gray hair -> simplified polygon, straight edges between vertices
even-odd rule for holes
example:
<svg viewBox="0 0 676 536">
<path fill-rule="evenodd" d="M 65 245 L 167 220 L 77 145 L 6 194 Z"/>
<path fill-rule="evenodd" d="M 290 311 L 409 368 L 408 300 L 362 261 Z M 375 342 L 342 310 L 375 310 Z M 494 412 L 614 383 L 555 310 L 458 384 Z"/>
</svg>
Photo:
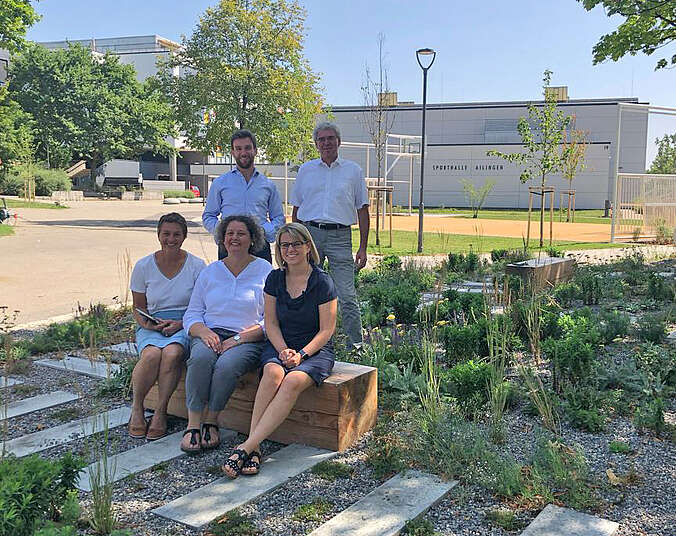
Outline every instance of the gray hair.
<svg viewBox="0 0 676 536">
<path fill-rule="evenodd" d="M 249 253 L 256 252 L 260 250 L 264 245 L 265 237 L 263 230 L 253 217 L 246 215 L 231 215 L 221 220 L 215 229 L 214 236 L 216 243 L 220 245 L 223 244 L 224 238 L 228 225 L 233 221 L 237 221 L 242 223 L 246 226 L 251 238 L 251 245 L 249 249 Z"/>
<path fill-rule="evenodd" d="M 332 130 L 335 134 L 339 141 L 341 140 L 341 136 L 339 128 L 336 124 L 331 122 L 326 121 L 320 123 L 314 128 L 313 133 L 313 140 L 316 144 L 318 133 L 323 130 Z"/>
</svg>

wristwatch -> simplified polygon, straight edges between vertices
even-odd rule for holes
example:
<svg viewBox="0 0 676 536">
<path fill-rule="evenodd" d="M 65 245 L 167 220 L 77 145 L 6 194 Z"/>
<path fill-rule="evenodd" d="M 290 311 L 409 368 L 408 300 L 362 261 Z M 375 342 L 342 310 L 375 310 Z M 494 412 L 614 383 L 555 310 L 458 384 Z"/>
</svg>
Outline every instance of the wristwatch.
<svg viewBox="0 0 676 536">
<path fill-rule="evenodd" d="M 238 344 L 239 344 L 241 340 L 241 336 L 239 333 L 233 336 L 233 340 Z"/>
<path fill-rule="evenodd" d="M 305 361 L 303 360 L 307 359 L 307 353 L 302 349 L 298 352 L 301 358 L 301 361 Z"/>
</svg>

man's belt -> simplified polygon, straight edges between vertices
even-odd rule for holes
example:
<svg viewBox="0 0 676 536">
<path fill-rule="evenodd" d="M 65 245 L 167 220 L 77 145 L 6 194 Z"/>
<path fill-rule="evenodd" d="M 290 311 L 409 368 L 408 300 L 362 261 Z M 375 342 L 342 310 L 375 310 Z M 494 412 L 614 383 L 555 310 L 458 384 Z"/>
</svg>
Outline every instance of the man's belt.
<svg viewBox="0 0 676 536">
<path fill-rule="evenodd" d="M 327 223 L 311 221 L 304 221 L 303 223 L 320 229 L 329 230 L 334 230 L 348 228 L 351 226 L 337 223 Z"/>
</svg>

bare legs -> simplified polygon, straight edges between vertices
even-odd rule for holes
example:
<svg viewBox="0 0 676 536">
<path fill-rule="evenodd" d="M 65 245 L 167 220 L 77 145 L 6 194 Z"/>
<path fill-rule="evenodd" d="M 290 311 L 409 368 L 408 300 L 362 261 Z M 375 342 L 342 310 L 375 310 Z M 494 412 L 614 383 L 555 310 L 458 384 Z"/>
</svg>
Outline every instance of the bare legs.
<svg viewBox="0 0 676 536">
<path fill-rule="evenodd" d="M 168 402 L 176 387 L 180 378 L 183 354 L 183 348 L 180 344 L 172 343 L 161 349 L 154 346 L 148 346 L 143 349 L 140 359 L 132 373 L 133 398 L 130 422 L 130 429 L 139 430 L 145 427 L 143 402 L 147 394 L 154 384 L 158 381 L 158 401 L 156 409 L 148 430 L 149 438 L 158 438 L 166 433 L 166 415 Z"/>
<path fill-rule="evenodd" d="M 305 373 L 301 371 L 292 371 L 285 376 L 283 368 L 279 365 L 274 363 L 267 363 L 264 368 L 264 372 L 255 398 L 249 438 L 238 447 L 250 454 L 253 450 L 258 450 L 261 442 L 265 439 L 286 419 L 300 394 L 315 382 Z M 223 470 L 228 476 L 235 477 L 236 475 L 229 466 L 224 466 Z M 236 455 L 230 458 L 235 459 Z"/>
</svg>

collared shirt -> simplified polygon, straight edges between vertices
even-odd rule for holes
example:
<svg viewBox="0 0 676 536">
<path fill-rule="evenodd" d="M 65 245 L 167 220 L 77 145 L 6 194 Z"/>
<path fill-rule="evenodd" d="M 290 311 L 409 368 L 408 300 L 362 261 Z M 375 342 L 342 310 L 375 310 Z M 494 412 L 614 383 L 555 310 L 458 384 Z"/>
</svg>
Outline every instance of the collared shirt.
<svg viewBox="0 0 676 536">
<path fill-rule="evenodd" d="M 219 213 L 221 218 L 233 215 L 250 215 L 256 218 L 265 232 L 267 242 L 274 242 L 276 232 L 285 222 L 285 217 L 280 197 L 274 184 L 265 175 L 255 170 L 248 183 L 237 167 L 220 176 L 214 180 L 208 194 L 206 205 L 202 217 L 203 225 L 212 234 L 218 223 Z"/>
<path fill-rule="evenodd" d="M 358 222 L 356 211 L 369 203 L 367 190 L 362 169 L 353 161 L 338 158 L 329 166 L 320 159 L 311 160 L 300 167 L 290 198 L 292 204 L 298 208 L 297 216 L 300 221 L 315 221 L 327 223 L 338 223 L 344 225 L 352 225 Z"/>
<path fill-rule="evenodd" d="M 265 280 L 272 269 L 272 265 L 263 259 L 255 258 L 236 278 L 221 260 L 214 262 L 202 270 L 195 284 L 188 307 L 183 317 L 184 328 L 187 333 L 195 323 L 200 322 L 210 328 L 220 328 L 238 332 L 255 324 L 263 326 L 264 298 L 263 292 Z"/>
</svg>

